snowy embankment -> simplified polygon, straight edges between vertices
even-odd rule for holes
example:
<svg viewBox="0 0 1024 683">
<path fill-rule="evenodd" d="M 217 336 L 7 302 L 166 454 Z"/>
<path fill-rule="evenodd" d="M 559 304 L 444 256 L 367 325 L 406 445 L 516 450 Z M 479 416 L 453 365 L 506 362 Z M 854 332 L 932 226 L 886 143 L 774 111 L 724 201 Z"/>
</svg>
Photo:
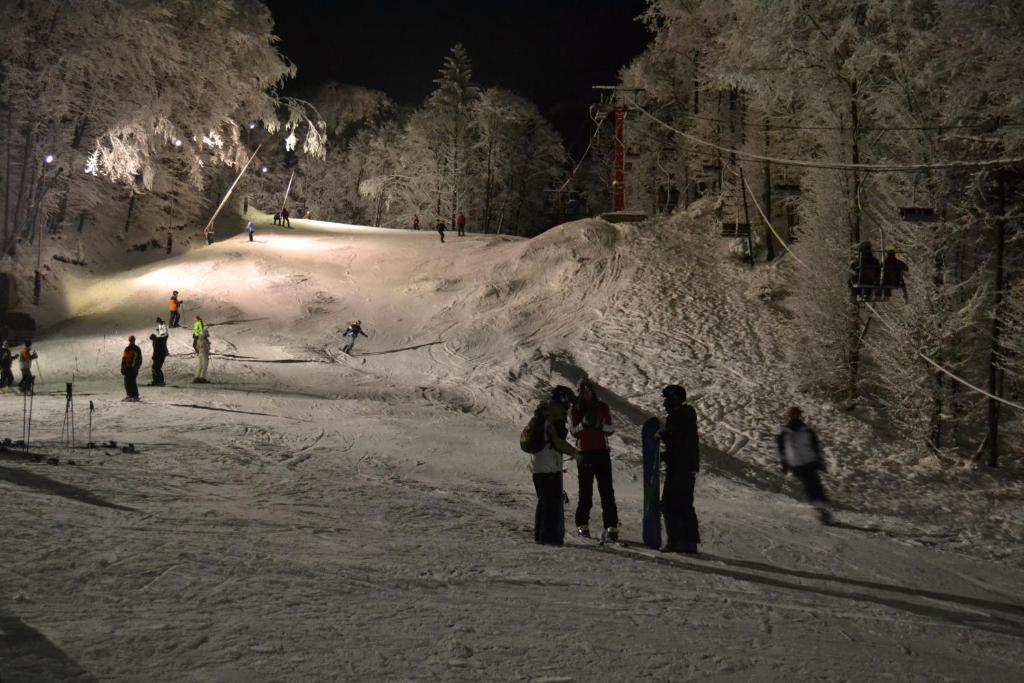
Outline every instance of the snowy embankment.
<svg viewBox="0 0 1024 683">
<path fill-rule="evenodd" d="M 755 680 L 800 678 L 1013 680 L 1024 674 L 1024 573 L 1017 566 L 1020 526 L 971 524 L 955 529 L 911 496 L 892 501 L 892 475 L 869 458 L 878 445 L 865 425 L 825 407 L 810 407 L 836 463 L 841 527 L 819 528 L 799 503 L 774 491 L 769 439 L 779 406 L 800 400 L 781 366 L 780 314 L 748 300 L 745 272 L 700 249 L 693 223 L 617 227 L 597 220 L 568 224 L 530 241 L 489 236 L 448 237 L 296 220 L 294 231 L 261 228 L 253 245 L 240 237 L 112 276 L 62 277 L 63 296 L 46 302 L 53 325 L 37 341 L 44 381 L 34 406 L 34 438 L 56 442 L 64 412 L 63 382 L 75 375 L 78 434 L 84 433 L 88 401 L 94 402 L 94 441 L 135 442 L 139 451 L 45 449 L 63 462 L 57 468 L 8 454 L 0 455 L 0 513 L 4 521 L 0 606 L 0 674 L 6 680 L 613 680 L 703 678 Z M 573 545 L 556 551 L 530 543 L 533 492 L 516 439 L 525 413 L 548 383 L 574 381 L 586 371 L 603 387 L 623 428 L 615 441 L 616 483 L 625 538 L 639 537 L 640 490 L 636 480 L 636 424 L 658 406 L 658 388 L 670 379 L 686 384 L 701 415 L 708 471 L 698 485 L 705 557 L 685 558 Z M 211 386 L 188 384 L 194 366 L 188 330 L 173 330 L 165 389 L 142 388 L 143 403 L 120 403 L 119 355 L 129 333 L 145 340 L 173 288 L 185 299 L 184 324 L 197 312 L 212 328 Z M 20 437 L 22 400 L 4 395 L 0 403 L 1 436 Z M 340 353 L 340 331 L 359 318 L 370 335 L 350 358 Z M 947 497 L 941 503 L 969 521 L 993 504 Z M 958 550 L 976 537 L 1003 560 L 972 558 Z"/>
</svg>

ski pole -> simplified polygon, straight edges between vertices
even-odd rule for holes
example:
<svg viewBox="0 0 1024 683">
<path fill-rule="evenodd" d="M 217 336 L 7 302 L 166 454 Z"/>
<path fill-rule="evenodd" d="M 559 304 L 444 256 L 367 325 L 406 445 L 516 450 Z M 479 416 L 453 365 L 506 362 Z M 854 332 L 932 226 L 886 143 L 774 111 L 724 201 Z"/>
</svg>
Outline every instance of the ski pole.
<svg viewBox="0 0 1024 683">
<path fill-rule="evenodd" d="M 43 379 L 40 366 L 39 361 L 37 358 L 35 361 L 35 366 L 41 382 L 43 381 Z"/>
<path fill-rule="evenodd" d="M 28 421 L 26 439 L 25 438 L 26 447 L 29 446 L 31 437 L 32 414 L 34 399 L 34 381 L 30 389 L 28 407 Z"/>
</svg>

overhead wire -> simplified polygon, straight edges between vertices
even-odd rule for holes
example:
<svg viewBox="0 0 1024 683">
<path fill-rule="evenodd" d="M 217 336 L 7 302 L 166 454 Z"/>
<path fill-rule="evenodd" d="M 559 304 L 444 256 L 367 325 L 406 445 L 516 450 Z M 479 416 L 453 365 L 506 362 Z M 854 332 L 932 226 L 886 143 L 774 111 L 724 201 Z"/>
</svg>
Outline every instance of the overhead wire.
<svg viewBox="0 0 1024 683">
<path fill-rule="evenodd" d="M 976 123 L 974 124 L 936 124 L 925 126 L 865 126 L 857 129 L 866 132 L 899 132 L 937 130 L 955 130 L 987 127 L 988 123 Z M 771 123 L 771 131 L 780 130 L 835 131 L 849 130 L 851 126 L 819 126 Z M 738 122 L 729 120 L 692 114 L 687 114 L 687 118 L 714 123 L 733 125 L 738 125 L 749 128 L 762 128 L 764 124 L 742 121 Z M 1003 128 L 1013 128 L 1024 127 L 1024 122 L 1014 122 L 996 124 Z"/>
<path fill-rule="evenodd" d="M 667 129 L 694 143 L 747 160 L 768 162 L 784 166 L 833 170 L 854 170 L 866 172 L 919 172 L 931 170 L 985 168 L 1024 164 L 1024 157 L 1017 157 L 972 161 L 960 161 L 914 164 L 869 164 L 802 160 L 760 155 L 721 145 L 700 138 L 677 128 L 659 118 L 637 103 L 629 103 L 632 107 Z"/>
</svg>

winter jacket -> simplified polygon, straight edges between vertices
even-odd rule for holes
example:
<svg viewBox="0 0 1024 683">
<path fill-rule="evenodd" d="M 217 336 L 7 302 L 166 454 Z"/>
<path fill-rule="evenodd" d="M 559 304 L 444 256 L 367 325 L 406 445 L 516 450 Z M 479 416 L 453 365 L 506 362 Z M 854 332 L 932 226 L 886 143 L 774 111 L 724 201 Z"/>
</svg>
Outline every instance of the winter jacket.
<svg viewBox="0 0 1024 683">
<path fill-rule="evenodd" d="M 204 330 L 204 324 L 202 320 L 196 319 L 194 323 L 193 330 L 193 336 L 197 337 L 201 336 L 201 335 Z"/>
<path fill-rule="evenodd" d="M 8 370 L 10 369 L 13 363 L 14 358 L 10 351 L 8 347 L 0 348 L 0 368 Z"/>
<path fill-rule="evenodd" d="M 167 325 L 163 323 L 158 323 L 156 327 L 155 337 L 160 338 L 166 339 L 169 333 Z"/>
<path fill-rule="evenodd" d="M 153 353 L 152 353 L 154 361 L 158 361 L 164 359 L 168 356 L 168 340 L 166 336 L 162 337 L 155 334 L 149 336 L 151 338 L 153 349 Z"/>
<path fill-rule="evenodd" d="M 457 218 L 456 222 L 457 226 L 462 227 L 464 227 L 466 223 L 466 220 L 464 215 L 460 213 Z"/>
<path fill-rule="evenodd" d="M 181 302 L 175 297 L 171 297 L 168 302 L 168 308 L 169 312 L 178 312 Z"/>
<path fill-rule="evenodd" d="M 343 337 L 349 336 L 354 339 L 361 335 L 368 338 L 368 336 L 362 330 L 361 326 L 353 324 L 343 333 Z"/>
<path fill-rule="evenodd" d="M 884 287 L 901 288 L 905 286 L 904 277 L 904 273 L 909 269 L 906 263 L 895 256 L 887 256 L 883 263 L 882 272 L 883 274 L 882 283 Z"/>
<path fill-rule="evenodd" d="M 694 408 L 688 404 L 684 404 L 669 411 L 660 434 L 663 446 L 662 459 L 666 466 L 666 472 L 670 474 L 695 473 L 700 470 L 700 456 L 697 417 Z"/>
<path fill-rule="evenodd" d="M 246 231 L 249 233 L 253 233 L 255 230 L 255 224 L 251 220 L 247 223 L 246 227 Z"/>
<path fill-rule="evenodd" d="M 141 349 L 133 343 L 130 343 L 125 349 L 122 356 L 121 369 L 122 374 L 131 371 L 137 372 L 142 367 L 142 356 Z"/>
<path fill-rule="evenodd" d="M 780 460 L 784 470 L 801 467 L 817 463 L 823 465 L 823 457 L 816 433 L 801 420 L 791 420 L 777 436 L 777 443 Z"/>
<path fill-rule="evenodd" d="M 534 474 L 557 473 L 562 471 L 562 454 L 575 456 L 578 452 L 574 447 L 565 441 L 568 431 L 566 424 L 566 406 L 553 401 L 544 406 L 538 407 L 537 416 L 543 416 L 546 422 L 546 439 L 544 448 L 539 452 L 531 454 L 531 470 Z"/>
<path fill-rule="evenodd" d="M 29 347 L 25 346 L 19 351 L 19 366 L 22 371 L 26 371 L 30 370 L 32 361 L 37 358 L 37 354 L 31 351 Z"/>
<path fill-rule="evenodd" d="M 198 339 L 196 349 L 197 353 L 204 355 L 208 355 L 210 353 L 211 345 L 208 332 L 204 330 Z"/>
<path fill-rule="evenodd" d="M 582 452 L 609 451 L 608 436 L 614 433 L 609 406 L 600 400 L 594 400 L 587 405 L 581 401 L 574 406 L 570 414 L 570 432 L 576 437 L 578 449 Z"/>
</svg>

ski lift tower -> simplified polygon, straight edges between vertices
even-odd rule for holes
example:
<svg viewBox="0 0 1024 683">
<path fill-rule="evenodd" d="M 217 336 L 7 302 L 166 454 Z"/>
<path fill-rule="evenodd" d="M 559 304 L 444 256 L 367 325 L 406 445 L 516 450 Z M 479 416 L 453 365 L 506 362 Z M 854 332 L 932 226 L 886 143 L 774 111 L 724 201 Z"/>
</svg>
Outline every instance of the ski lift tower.
<svg viewBox="0 0 1024 683">
<path fill-rule="evenodd" d="M 592 88 L 600 92 L 602 103 L 606 109 L 613 113 L 615 128 L 614 151 L 612 175 L 612 193 L 613 197 L 612 212 L 620 212 L 625 210 L 625 162 L 624 123 L 629 106 L 639 104 L 637 100 L 643 89 L 618 86 L 597 85 Z"/>
</svg>

